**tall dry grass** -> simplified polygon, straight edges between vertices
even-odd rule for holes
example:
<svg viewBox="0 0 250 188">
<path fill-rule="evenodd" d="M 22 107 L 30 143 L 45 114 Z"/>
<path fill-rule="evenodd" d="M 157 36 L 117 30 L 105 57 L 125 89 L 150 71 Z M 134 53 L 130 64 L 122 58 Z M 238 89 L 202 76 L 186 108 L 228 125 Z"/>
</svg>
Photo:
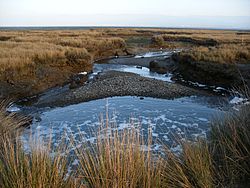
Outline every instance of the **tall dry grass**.
<svg viewBox="0 0 250 188">
<path fill-rule="evenodd" d="M 119 130 L 107 120 L 105 126 L 99 129 L 95 143 L 87 143 L 79 147 L 75 150 L 75 157 L 79 162 L 75 169 L 74 173 L 69 173 L 68 169 L 70 155 L 63 147 L 56 150 L 51 150 L 50 144 L 46 145 L 33 141 L 28 151 L 20 141 L 18 132 L 16 128 L 18 124 L 13 116 L 7 115 L 4 108 L 0 111 L 1 122 L 0 133 L 0 187 L 92 187 L 96 188 L 103 187 L 110 187 L 114 188 L 121 187 L 160 187 L 173 188 L 181 187 L 185 188 L 236 187 L 240 186 L 249 187 L 250 177 L 250 129 L 249 124 L 250 110 L 249 105 L 243 108 L 239 113 L 231 114 L 223 120 L 215 120 L 212 125 L 211 134 L 207 140 L 199 140 L 195 142 L 182 141 L 181 145 L 182 151 L 178 155 L 166 147 L 161 154 L 152 152 L 151 150 L 152 139 L 150 130 L 148 139 L 142 136 L 140 130 L 131 123 L 131 126 L 123 130 Z M 62 150 L 65 155 L 61 155 Z"/>
<path fill-rule="evenodd" d="M 20 142 L 14 138 L 4 137 L 4 141 L 2 137 L 0 139 L 1 146 L 0 157 L 0 186 L 4 188 L 36 188 L 48 187 L 55 188 L 64 187 L 66 188 L 71 187 L 75 187 L 76 184 L 72 177 L 67 175 L 68 170 L 67 161 L 67 157 L 57 154 L 52 157 L 51 152 L 48 148 L 43 148 L 42 146 L 34 144 L 29 153 L 26 152 Z"/>
<path fill-rule="evenodd" d="M 211 46 L 225 44 L 249 44 L 250 40 L 250 33 L 248 32 L 229 31 L 203 30 L 173 30 L 168 32 L 163 32 L 159 35 L 167 42 L 179 42 L 194 45 Z"/>
<path fill-rule="evenodd" d="M 219 178 L 219 182 L 223 182 L 224 184 L 228 184 L 233 185 L 246 183 L 249 187 L 250 177 L 250 104 L 241 109 L 238 113 L 229 114 L 222 120 L 217 120 L 212 124 L 211 135 L 210 139 L 211 141 L 212 154 L 215 162 L 215 166 L 218 173 L 217 174 Z"/>
<path fill-rule="evenodd" d="M 123 54 L 126 46 L 124 41 L 122 38 L 109 36 L 103 36 L 103 31 L 82 30 L 84 31 L 66 31 L 0 31 L 0 85 L 2 86 L 0 89 L 0 98 L 3 98 L 9 95 L 14 98 L 18 98 L 36 94 L 49 88 L 69 82 L 72 75 L 79 72 L 91 72 L 93 60 L 105 57 L 113 56 L 116 54 Z"/>
<path fill-rule="evenodd" d="M 91 72 L 92 68 L 91 60 L 117 55 L 125 55 L 143 52 L 157 48 L 194 48 L 187 54 L 197 61 L 204 61 L 224 63 L 249 63 L 249 49 L 250 37 L 249 32 L 227 31 L 197 30 L 178 30 L 168 29 L 110 28 L 103 29 L 77 30 L 58 30 L 44 31 L 44 30 L 10 31 L 0 30 L 0 83 L 2 86 L 0 89 L 0 97 L 4 98 L 8 95 L 18 98 L 36 94 L 54 86 L 63 84 L 68 81 L 71 76 L 79 71 Z M 211 41 L 217 44 L 214 49 L 210 48 Z M 71 63 L 72 57 L 80 55 L 80 58 L 73 59 L 75 63 Z M 186 56 L 181 53 L 180 55 Z"/>
<path fill-rule="evenodd" d="M 3 137 L 4 135 L 8 135 L 13 133 L 25 123 L 29 120 L 28 119 L 24 117 L 18 115 L 14 113 L 10 113 L 6 112 L 6 107 L 12 102 L 9 100 L 4 100 L 0 101 L 0 137 Z"/>
<path fill-rule="evenodd" d="M 190 50 L 181 52 L 179 56 L 186 56 L 190 58 L 195 62 L 209 62 L 218 63 L 233 64 L 242 63 L 240 64 L 250 63 L 250 46 L 248 45 L 234 44 L 228 44 L 226 45 L 224 44 L 217 47 L 194 47 Z"/>
<path fill-rule="evenodd" d="M 2 102 L 0 112 L 0 121 L 1 119 L 0 128 L 0 187 L 5 188 L 36 188 L 49 187 L 53 188 L 66 187 L 64 188 L 72 187 L 76 187 L 76 182 L 72 178 L 70 173 L 68 177 L 68 160 L 67 156 L 64 156 L 57 153 L 53 156 L 51 155 L 53 151 L 51 150 L 49 145 L 45 146 L 40 142 L 33 142 L 30 146 L 30 151 L 25 150 L 22 142 L 20 139 L 20 126 L 26 122 L 26 118 L 18 119 L 15 114 L 6 114 L 5 109 L 6 102 Z"/>
<path fill-rule="evenodd" d="M 163 187 L 167 187 L 176 188 L 181 187 L 190 188 L 194 187 L 199 188 L 209 188 L 214 187 L 214 174 L 212 162 L 212 157 L 210 153 L 208 145 L 206 141 L 201 140 L 195 143 L 185 142 L 187 141 L 181 143 L 182 151 L 180 155 L 177 155 L 170 150 L 165 148 L 166 159 L 164 162 L 164 169 L 162 175 L 162 183 Z"/>
<path fill-rule="evenodd" d="M 104 188 L 117 187 L 115 188 L 130 187 L 160 187 L 161 181 L 161 166 L 162 160 L 158 155 L 154 156 L 150 149 L 151 145 L 151 136 L 149 133 L 148 143 L 144 143 L 144 138 L 140 135 L 140 131 L 132 126 L 130 128 L 120 131 L 118 129 L 112 130 L 109 124 L 107 128 L 102 130 L 98 133 L 96 143 L 79 148 L 76 152 L 78 158 L 80 162 L 78 169 L 78 176 L 87 187 Z"/>
<path fill-rule="evenodd" d="M 183 57 L 186 56 L 193 59 L 194 62 L 204 62 L 227 63 L 250 63 L 250 32 L 225 31 L 199 30 L 174 30 L 162 32 L 157 34 L 152 37 L 152 44 L 160 47 L 173 48 L 183 48 L 188 50 L 182 51 L 179 55 Z"/>
</svg>

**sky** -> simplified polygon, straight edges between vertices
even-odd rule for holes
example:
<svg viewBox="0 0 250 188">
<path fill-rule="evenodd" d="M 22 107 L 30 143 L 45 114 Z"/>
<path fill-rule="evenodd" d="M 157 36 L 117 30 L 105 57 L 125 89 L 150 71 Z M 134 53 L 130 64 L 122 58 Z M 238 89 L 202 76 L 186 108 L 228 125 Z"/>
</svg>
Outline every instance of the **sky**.
<svg viewBox="0 0 250 188">
<path fill-rule="evenodd" d="M 216 28 L 224 28 L 231 29 L 235 28 L 244 29 L 250 29 L 250 0 L 121 0 L 36 0 L 0 0 L 0 26 L 134 26 L 157 27 L 181 27 Z"/>
</svg>

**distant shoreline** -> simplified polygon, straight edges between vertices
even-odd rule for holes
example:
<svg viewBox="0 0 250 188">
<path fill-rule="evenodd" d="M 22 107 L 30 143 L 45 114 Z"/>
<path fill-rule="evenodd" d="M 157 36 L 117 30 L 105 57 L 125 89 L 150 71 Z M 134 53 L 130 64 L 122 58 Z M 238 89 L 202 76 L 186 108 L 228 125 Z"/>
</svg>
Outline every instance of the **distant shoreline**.
<svg viewBox="0 0 250 188">
<path fill-rule="evenodd" d="M 133 26 L 0 26 L 0 30 L 84 30 L 93 29 L 112 28 L 123 29 L 121 28 L 140 29 L 170 29 L 185 30 L 189 29 L 190 30 L 212 30 L 231 31 L 250 31 L 250 29 L 232 28 L 233 29 L 225 28 L 209 28 L 205 27 L 201 28 L 191 27 L 151 27 Z"/>
</svg>

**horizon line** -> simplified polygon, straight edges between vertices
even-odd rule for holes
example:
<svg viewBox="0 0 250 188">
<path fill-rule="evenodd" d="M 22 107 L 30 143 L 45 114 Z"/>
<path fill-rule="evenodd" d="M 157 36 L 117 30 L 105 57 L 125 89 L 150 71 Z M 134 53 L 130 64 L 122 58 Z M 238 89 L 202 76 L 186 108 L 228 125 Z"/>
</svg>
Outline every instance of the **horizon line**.
<svg viewBox="0 0 250 188">
<path fill-rule="evenodd" d="M 0 28 L 1 30 L 6 29 L 14 29 L 18 30 L 29 29 L 50 29 L 55 30 L 58 28 L 64 29 L 62 28 L 69 29 L 90 28 L 113 28 L 140 28 L 151 29 L 149 28 L 156 29 L 186 29 L 203 30 L 201 29 L 208 30 L 235 30 L 250 31 L 250 28 L 237 28 L 217 27 L 180 27 L 154 26 L 122 26 L 102 25 L 95 25 L 90 26 L 84 25 L 43 25 L 37 25 L 39 26 L 33 25 L 29 25 L 17 26 L 13 25 L 7 26 L 1 26 L 0 24 Z"/>
</svg>

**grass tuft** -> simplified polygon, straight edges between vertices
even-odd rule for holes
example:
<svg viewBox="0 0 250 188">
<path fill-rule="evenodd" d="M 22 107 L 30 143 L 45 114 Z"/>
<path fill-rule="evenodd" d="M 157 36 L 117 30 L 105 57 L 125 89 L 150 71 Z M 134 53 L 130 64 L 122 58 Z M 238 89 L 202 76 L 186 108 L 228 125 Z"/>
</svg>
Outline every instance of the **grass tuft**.
<svg viewBox="0 0 250 188">
<path fill-rule="evenodd" d="M 32 142 L 30 147 L 30 151 L 26 151 L 20 139 L 20 131 L 19 126 L 26 122 L 25 119 L 18 119 L 12 115 L 7 115 L 4 108 L 6 102 L 2 102 L 0 112 L 0 117 L 1 121 L 0 128 L 0 187 L 5 188 L 39 188 L 43 187 L 54 188 L 61 188 L 76 187 L 75 180 L 72 179 L 71 175 L 67 175 L 68 171 L 67 164 L 67 156 L 62 156 L 57 153 L 52 158 L 51 153 L 54 151 L 50 150 L 49 144 L 46 148 L 41 142 Z"/>
<path fill-rule="evenodd" d="M 87 187 L 104 188 L 117 187 L 115 188 L 128 187 L 160 187 L 160 167 L 162 162 L 160 158 L 154 159 L 150 149 L 150 144 L 151 136 L 149 139 L 148 145 L 145 146 L 143 139 L 137 129 L 131 127 L 131 129 L 126 129 L 120 132 L 116 128 L 115 130 L 105 129 L 98 133 L 97 139 L 96 143 L 84 147 L 77 150 L 77 155 L 80 162 L 78 174 Z M 146 152 L 144 147 L 146 147 Z"/>
<path fill-rule="evenodd" d="M 220 178 L 219 182 L 224 182 L 224 184 L 230 184 L 234 185 L 240 183 L 245 183 L 250 182 L 250 104 L 242 108 L 239 113 L 230 114 L 222 120 L 217 120 L 212 124 L 211 135 L 211 145 L 213 157 L 215 161 L 217 171 Z"/>
<path fill-rule="evenodd" d="M 162 179 L 164 187 L 179 188 L 177 187 L 193 188 L 191 187 L 204 188 L 208 188 L 213 187 L 213 178 L 212 159 L 208 149 L 208 144 L 204 141 L 199 141 L 196 143 L 182 142 L 182 151 L 181 155 L 177 155 L 168 149 L 165 149 L 166 158 L 164 165 L 163 177 Z"/>
</svg>

